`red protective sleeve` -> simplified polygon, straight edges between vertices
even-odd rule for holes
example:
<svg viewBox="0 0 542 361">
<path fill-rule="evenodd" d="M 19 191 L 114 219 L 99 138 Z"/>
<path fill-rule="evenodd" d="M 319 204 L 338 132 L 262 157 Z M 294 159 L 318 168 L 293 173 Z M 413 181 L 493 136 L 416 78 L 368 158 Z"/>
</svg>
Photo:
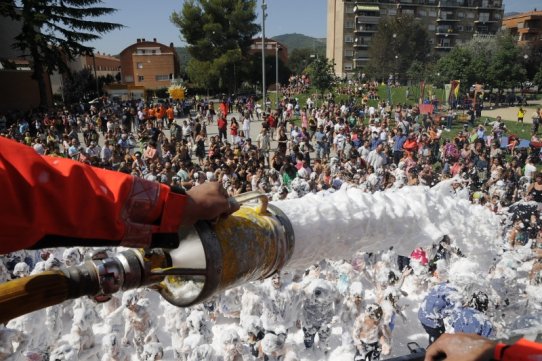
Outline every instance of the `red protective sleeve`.
<svg viewBox="0 0 542 361">
<path fill-rule="evenodd" d="M 500 343 L 496 346 L 493 358 L 498 361 L 532 361 L 541 359 L 542 355 L 542 344 L 526 340 L 527 339 L 521 339 L 512 345 L 508 345 Z"/>
<path fill-rule="evenodd" d="M 0 136 L 0 254 L 31 247 L 45 236 L 57 236 L 96 240 L 96 246 L 100 246 L 99 240 L 118 241 L 119 245 L 134 247 L 145 247 L 150 245 L 152 233 L 176 233 L 182 221 L 182 217 L 185 211 L 187 196 L 172 193 L 168 186 L 117 172 L 96 168 L 67 159 L 39 155 L 31 148 Z"/>
</svg>

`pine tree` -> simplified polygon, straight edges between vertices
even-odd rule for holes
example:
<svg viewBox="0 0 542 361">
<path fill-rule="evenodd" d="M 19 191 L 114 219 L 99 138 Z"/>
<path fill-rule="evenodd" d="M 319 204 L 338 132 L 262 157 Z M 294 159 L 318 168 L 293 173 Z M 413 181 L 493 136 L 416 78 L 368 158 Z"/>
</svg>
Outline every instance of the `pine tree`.
<svg viewBox="0 0 542 361">
<path fill-rule="evenodd" d="M 41 106 L 46 107 L 49 102 L 44 76 L 57 70 L 61 73 L 68 73 L 68 62 L 72 60 L 79 55 L 92 55 L 94 48 L 82 44 L 89 41 L 99 39 L 101 34 L 123 27 L 123 25 L 109 22 L 94 21 L 91 19 L 114 13 L 116 9 L 98 6 L 103 0 L 21 0 L 16 2 L 22 6 L 16 7 L 15 1 L 4 1 L 0 9 L 0 13 L 22 23 L 22 32 L 15 37 L 14 48 L 21 50 L 25 56 L 29 56 L 32 62 L 33 70 L 33 78 L 38 82 Z"/>
<path fill-rule="evenodd" d="M 188 50 L 192 58 L 188 67 L 188 76 L 202 86 L 204 82 L 206 88 L 218 85 L 233 88 L 233 83 L 241 81 L 241 76 L 234 76 L 242 69 L 240 65 L 247 61 L 248 53 L 254 35 L 259 31 L 260 27 L 254 22 L 256 18 L 256 0 L 186 0 L 183 5 L 182 10 L 171 15 L 171 20 L 180 30 L 182 36 L 188 45 Z"/>
</svg>

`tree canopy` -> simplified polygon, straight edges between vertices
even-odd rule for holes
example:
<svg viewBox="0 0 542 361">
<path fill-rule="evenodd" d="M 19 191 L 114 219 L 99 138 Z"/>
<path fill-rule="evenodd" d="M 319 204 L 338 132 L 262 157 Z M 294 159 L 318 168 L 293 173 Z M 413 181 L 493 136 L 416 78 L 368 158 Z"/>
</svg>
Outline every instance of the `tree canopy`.
<svg viewBox="0 0 542 361">
<path fill-rule="evenodd" d="M 307 67 L 306 72 L 308 74 L 311 81 L 311 85 L 315 87 L 322 94 L 327 90 L 331 89 L 336 79 L 334 71 L 334 66 L 333 62 L 324 57 L 318 57 Z"/>
<path fill-rule="evenodd" d="M 93 48 L 83 44 L 86 42 L 99 39 L 102 34 L 123 27 L 123 25 L 114 23 L 92 20 L 98 17 L 114 13 L 116 9 L 99 6 L 103 0 L 21 0 L 16 3 L 21 6 L 18 8 L 15 1 L 4 1 L 0 9 L 1 14 L 22 23 L 22 32 L 15 37 L 14 48 L 19 49 L 26 56 L 31 57 L 33 68 L 33 77 L 38 82 L 40 93 L 40 104 L 45 107 L 49 102 L 43 76 L 56 70 L 62 73 L 68 72 L 67 63 L 78 55 L 93 53 Z"/>
<path fill-rule="evenodd" d="M 226 85 L 234 87 L 233 83 L 242 81 L 242 77 L 237 77 L 235 73 L 247 56 L 253 38 L 261 28 L 255 23 L 256 15 L 256 0 L 189 0 L 184 3 L 180 12 L 174 12 L 171 16 L 171 20 L 180 30 L 182 36 L 188 45 L 188 50 L 192 58 L 188 67 L 188 75 L 191 80 L 206 88 Z M 210 73 L 206 76 L 204 72 Z"/>
<path fill-rule="evenodd" d="M 373 77 L 380 80 L 388 78 L 389 74 L 396 74 L 400 77 L 408 71 L 414 61 L 424 65 L 431 59 L 426 55 L 430 52 L 429 35 L 423 26 L 411 16 L 399 16 L 397 17 L 385 17 L 380 21 L 377 32 L 372 37 L 369 49 L 369 59 L 365 71 Z"/>
<path fill-rule="evenodd" d="M 520 48 L 508 33 L 500 33 L 495 38 L 484 39 L 474 38 L 466 43 L 457 45 L 447 54 L 438 60 L 435 71 L 440 74 L 440 78 L 444 83 L 453 80 L 460 80 L 462 90 L 468 89 L 473 84 L 478 83 L 501 89 L 516 87 L 526 80 L 525 63 Z"/>
</svg>

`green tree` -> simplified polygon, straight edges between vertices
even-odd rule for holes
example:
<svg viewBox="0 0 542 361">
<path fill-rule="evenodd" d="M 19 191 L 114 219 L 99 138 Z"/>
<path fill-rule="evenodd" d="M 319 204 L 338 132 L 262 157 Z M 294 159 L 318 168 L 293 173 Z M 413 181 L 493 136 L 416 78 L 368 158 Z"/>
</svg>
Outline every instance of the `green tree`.
<svg viewBox="0 0 542 361">
<path fill-rule="evenodd" d="M 247 59 L 248 52 L 254 36 L 259 30 L 259 26 L 254 22 L 256 18 L 256 0 L 189 0 L 184 3 L 180 12 L 174 12 L 171 16 L 171 20 L 180 30 L 182 36 L 188 45 L 188 51 L 193 58 L 188 63 L 188 75 L 191 81 L 207 85 L 204 87 L 228 87 L 231 92 L 243 79 L 237 76 L 237 70 L 242 68 L 243 61 Z M 206 68 L 210 73 L 206 80 L 201 71 Z M 242 70 L 238 74 L 243 75 Z"/>
<path fill-rule="evenodd" d="M 537 72 L 534 76 L 533 80 L 533 84 L 538 87 L 539 90 L 542 89 L 542 64 L 541 64 Z"/>
<path fill-rule="evenodd" d="M 89 100 L 97 97 L 96 90 L 96 82 L 91 70 L 89 69 L 82 69 L 81 71 L 70 74 L 65 77 L 63 93 L 64 93 L 64 100 L 66 104 L 72 104 L 77 103 L 84 99 Z"/>
<path fill-rule="evenodd" d="M 311 55 L 315 56 L 313 49 L 309 48 L 299 48 L 294 50 L 289 54 L 288 61 L 288 66 L 293 74 L 301 74 L 312 60 Z M 324 57 L 324 54 L 319 54 L 319 57 Z"/>
<path fill-rule="evenodd" d="M 323 58 L 317 58 L 307 67 L 306 72 L 309 76 L 311 83 L 311 85 L 317 89 L 322 96 L 326 90 L 330 90 L 335 82 L 336 78 L 334 71 L 334 63 L 326 58 L 322 57 Z"/>
<path fill-rule="evenodd" d="M 218 79 L 218 74 L 214 74 L 212 67 L 212 63 L 207 61 L 199 61 L 195 59 L 191 59 L 188 63 L 187 68 L 187 73 L 189 74 L 190 84 L 197 88 L 206 89 L 208 90 L 216 86 Z"/>
<path fill-rule="evenodd" d="M 24 55 L 31 57 L 33 68 L 33 78 L 37 81 L 39 89 L 41 106 L 47 106 L 49 102 L 44 76 L 56 70 L 63 74 L 68 72 L 67 63 L 78 55 L 93 53 L 93 48 L 82 44 L 100 38 L 101 34 L 123 27 L 123 25 L 108 22 L 94 21 L 94 18 L 114 13 L 115 9 L 96 5 L 102 4 L 102 0 L 21 0 L 19 1 L 4 1 L 0 7 L 0 13 L 22 23 L 22 32 L 15 37 L 14 48 L 21 50 Z"/>
<path fill-rule="evenodd" d="M 503 89 L 516 87 L 526 80 L 526 71 L 521 52 L 514 38 L 507 33 L 497 37 L 497 43 L 496 50 L 488 69 L 488 77 L 490 80 L 491 84 L 498 88 L 502 92 Z"/>
<path fill-rule="evenodd" d="M 429 61 L 428 52 L 430 48 L 429 35 L 423 26 L 411 16 L 399 16 L 397 17 L 386 17 L 382 19 L 378 26 L 378 30 L 373 36 L 370 43 L 369 52 L 369 60 L 366 66 L 365 70 L 370 77 L 381 80 L 388 78 L 389 74 L 396 74 L 400 81 L 405 81 L 404 76 L 414 61 L 424 64 Z"/>
<path fill-rule="evenodd" d="M 249 57 L 247 63 L 243 65 L 244 78 L 251 83 L 256 84 L 261 81 L 261 72 L 262 66 L 260 54 L 254 54 Z M 274 55 L 272 56 L 266 56 L 265 62 L 266 66 L 266 81 L 268 85 L 274 84 L 276 80 L 276 59 Z M 291 74 L 290 70 L 279 57 L 279 81 L 282 85 L 286 85 Z"/>
<path fill-rule="evenodd" d="M 440 74 L 439 78 L 444 79 L 444 83 L 448 83 L 453 80 L 460 80 L 460 89 L 468 89 L 468 87 L 476 81 L 477 76 L 474 72 L 472 66 L 474 55 L 471 50 L 465 47 L 456 46 L 449 53 L 438 60 L 436 68 L 437 73 Z"/>
</svg>

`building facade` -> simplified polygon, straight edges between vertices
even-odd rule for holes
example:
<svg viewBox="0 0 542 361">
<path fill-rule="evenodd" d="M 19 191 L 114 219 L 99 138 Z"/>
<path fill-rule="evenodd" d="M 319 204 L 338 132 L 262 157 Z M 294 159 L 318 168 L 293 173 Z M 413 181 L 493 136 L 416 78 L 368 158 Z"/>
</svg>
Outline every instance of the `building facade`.
<svg viewBox="0 0 542 361">
<path fill-rule="evenodd" d="M 377 30 L 380 20 L 387 16 L 411 16 L 421 22 L 428 31 L 432 48 L 436 52 L 445 52 L 451 50 L 455 45 L 469 40 L 474 36 L 487 36 L 495 34 L 501 27 L 504 9 L 502 0 L 388 0 L 379 1 L 328 0 L 326 58 L 335 60 L 335 71 L 337 75 L 343 76 L 352 74 L 357 69 L 362 69 L 369 59 L 369 50 L 372 37 Z"/>
<path fill-rule="evenodd" d="M 147 90 L 159 89 L 169 87 L 171 83 L 179 73 L 179 64 L 176 52 L 172 42 L 169 46 L 157 42 L 154 38 L 152 42 L 144 39 L 137 39 L 136 43 L 129 46 L 120 53 L 120 60 L 121 82 L 128 86 L 132 86 L 143 87 Z"/>
<path fill-rule="evenodd" d="M 31 59 L 19 50 L 12 47 L 16 36 L 20 34 L 22 30 L 22 23 L 7 17 L 0 16 L 0 58 L 0 84 L 4 84 L 0 89 L 0 112 L 11 110 L 28 110 L 40 106 L 40 94 L 38 84 L 36 80 L 32 78 L 33 72 L 33 65 Z M 49 76 L 44 75 L 44 81 L 46 85 L 46 93 L 48 105 L 52 105 L 52 96 L 50 80 Z"/>
<path fill-rule="evenodd" d="M 278 58 L 282 61 L 283 65 L 288 63 L 288 49 L 285 45 L 278 41 L 266 37 L 265 42 L 265 53 L 266 57 L 271 56 L 276 56 L 276 51 L 278 48 Z M 250 47 L 249 52 L 251 54 L 255 54 L 257 55 L 261 54 L 262 48 L 262 38 L 254 38 Z"/>
<path fill-rule="evenodd" d="M 542 11 L 538 11 L 534 10 L 534 11 L 527 12 L 507 17 L 503 21 L 502 25 L 503 29 L 507 29 L 510 30 L 511 34 L 515 36 L 520 45 L 538 46 L 542 45 Z"/>
</svg>

